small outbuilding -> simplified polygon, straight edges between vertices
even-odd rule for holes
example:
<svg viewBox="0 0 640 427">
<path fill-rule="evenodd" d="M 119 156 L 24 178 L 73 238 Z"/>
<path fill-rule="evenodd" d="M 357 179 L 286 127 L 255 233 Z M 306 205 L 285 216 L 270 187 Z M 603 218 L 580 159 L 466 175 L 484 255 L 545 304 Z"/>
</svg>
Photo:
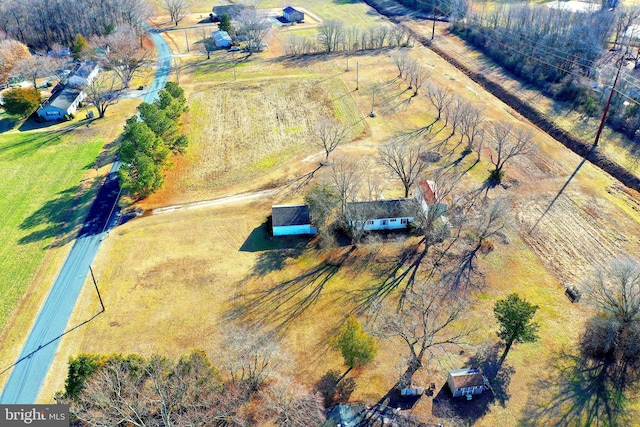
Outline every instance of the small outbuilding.
<svg viewBox="0 0 640 427">
<path fill-rule="evenodd" d="M 302 204 L 297 205 L 278 205 L 272 206 L 272 228 L 274 236 L 299 235 L 315 235 L 317 232 L 316 228 L 312 227 L 310 213 L 308 205 Z"/>
<path fill-rule="evenodd" d="M 289 22 L 299 22 L 304 20 L 304 13 L 290 6 L 287 6 L 283 11 L 283 18 Z"/>
<path fill-rule="evenodd" d="M 216 31 L 212 33 L 213 40 L 217 48 L 226 48 L 230 47 L 232 43 L 232 39 L 226 31 Z"/>
<path fill-rule="evenodd" d="M 465 396 L 470 400 L 473 395 L 481 394 L 487 387 L 488 382 L 479 369 L 470 368 L 466 369 L 449 370 L 447 383 L 454 397 Z"/>
</svg>

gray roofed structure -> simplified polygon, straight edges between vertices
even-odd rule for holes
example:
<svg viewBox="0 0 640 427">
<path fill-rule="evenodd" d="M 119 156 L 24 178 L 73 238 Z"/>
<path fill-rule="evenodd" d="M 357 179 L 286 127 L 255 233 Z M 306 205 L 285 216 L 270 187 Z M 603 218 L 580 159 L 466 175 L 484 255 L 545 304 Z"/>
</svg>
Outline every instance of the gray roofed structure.
<svg viewBox="0 0 640 427">
<path fill-rule="evenodd" d="M 63 89 L 57 92 L 51 96 L 45 105 L 50 105 L 61 109 L 66 110 L 73 104 L 83 90 L 81 88 L 70 86 L 68 86 Z"/>
<path fill-rule="evenodd" d="M 214 6 L 213 9 L 214 14 L 220 17 L 225 13 L 228 17 L 233 19 L 239 15 L 245 8 L 254 9 L 254 6 L 247 6 L 240 4 L 231 4 L 233 5 L 228 5 Z"/>
<path fill-rule="evenodd" d="M 347 202 L 346 207 L 347 213 L 356 219 L 359 212 L 367 212 L 367 219 L 371 220 L 389 218 L 409 218 L 417 216 L 419 212 L 419 206 L 413 199 L 390 199 L 388 200 L 380 200 L 356 202 Z"/>
<path fill-rule="evenodd" d="M 299 205 L 282 205 L 272 206 L 272 226 L 277 227 L 299 225 L 306 225 L 311 223 L 309 207 L 303 203 Z"/>
</svg>

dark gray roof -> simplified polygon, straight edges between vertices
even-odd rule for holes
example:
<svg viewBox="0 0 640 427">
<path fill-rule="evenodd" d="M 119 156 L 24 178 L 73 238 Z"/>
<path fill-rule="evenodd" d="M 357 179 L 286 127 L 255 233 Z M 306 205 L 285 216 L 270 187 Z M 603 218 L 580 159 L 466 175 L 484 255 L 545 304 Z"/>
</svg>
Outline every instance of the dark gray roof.
<svg viewBox="0 0 640 427">
<path fill-rule="evenodd" d="M 96 67 L 98 63 L 90 61 L 87 61 L 81 64 L 81 65 L 73 75 L 76 76 L 86 79 Z"/>
<path fill-rule="evenodd" d="M 246 8 L 256 9 L 252 6 L 247 6 L 240 4 L 234 4 L 230 5 L 213 6 L 213 11 L 216 15 L 220 17 L 224 14 L 228 15 L 231 18 L 235 18 Z"/>
<path fill-rule="evenodd" d="M 82 91 L 83 89 L 71 86 L 68 86 L 52 95 L 41 108 L 46 108 L 47 105 L 50 105 L 60 109 L 67 110 L 72 103 L 76 100 Z"/>
<path fill-rule="evenodd" d="M 302 204 L 300 205 L 282 205 L 272 206 L 272 224 L 274 227 L 283 226 L 304 225 L 311 224 L 309 208 L 307 205 Z"/>
<path fill-rule="evenodd" d="M 346 207 L 347 214 L 352 220 L 361 219 L 367 219 L 371 220 L 375 219 L 394 218 L 405 218 L 414 217 L 417 215 L 419 207 L 414 199 L 390 199 L 388 200 L 381 200 L 357 202 L 347 202 Z"/>
</svg>

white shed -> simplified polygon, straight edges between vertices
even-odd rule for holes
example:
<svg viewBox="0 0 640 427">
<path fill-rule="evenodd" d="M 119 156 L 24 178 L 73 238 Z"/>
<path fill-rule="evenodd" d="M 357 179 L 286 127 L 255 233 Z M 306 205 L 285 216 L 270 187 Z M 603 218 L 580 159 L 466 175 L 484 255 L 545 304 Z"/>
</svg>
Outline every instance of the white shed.
<svg viewBox="0 0 640 427">
<path fill-rule="evenodd" d="M 225 48 L 230 47 L 232 43 L 232 39 L 226 31 L 216 31 L 212 33 L 212 36 L 214 40 L 215 45 L 219 48 Z"/>
<path fill-rule="evenodd" d="M 311 221 L 309 207 L 303 203 L 299 205 L 280 205 L 272 206 L 272 227 L 274 236 L 297 235 L 312 235 L 316 234 L 317 230 L 311 226 Z"/>
<path fill-rule="evenodd" d="M 468 400 L 473 395 L 481 394 L 485 389 L 486 385 L 488 382 L 482 374 L 479 369 L 458 369 L 449 371 L 448 376 L 447 383 L 454 397 L 463 396 L 467 396 Z"/>
</svg>

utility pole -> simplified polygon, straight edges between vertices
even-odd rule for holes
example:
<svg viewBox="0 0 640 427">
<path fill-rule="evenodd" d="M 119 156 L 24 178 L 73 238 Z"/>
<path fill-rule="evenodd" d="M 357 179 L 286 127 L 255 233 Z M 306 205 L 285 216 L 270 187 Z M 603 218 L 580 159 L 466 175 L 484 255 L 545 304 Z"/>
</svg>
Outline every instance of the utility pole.
<svg viewBox="0 0 640 427">
<path fill-rule="evenodd" d="M 435 15 L 436 9 L 436 0 L 431 0 L 433 1 L 432 18 L 433 22 L 432 25 L 432 29 L 431 40 L 435 39 L 434 38 L 435 32 L 435 25 L 436 19 Z"/>
<path fill-rule="evenodd" d="M 91 266 L 89 266 L 89 268 L 93 283 L 98 295 L 99 300 L 101 305 L 102 311 L 103 312 L 105 311 L 105 307 L 102 300 L 101 295 L 97 286 L 97 283 Z"/>
<path fill-rule="evenodd" d="M 593 147 L 597 147 L 606 119 L 607 114 L 610 107 L 617 83 L 624 61 L 624 56 L 620 60 L 620 64 L 618 68 L 617 72 L 607 103 L 605 106 L 603 114 L 600 125 L 597 132 L 593 145 Z"/>
<path fill-rule="evenodd" d="M 176 70 L 176 78 L 178 85 L 179 83 L 179 68 L 177 63 L 177 59 L 178 58 L 174 57 L 174 66 Z"/>
<path fill-rule="evenodd" d="M 372 119 L 373 118 L 376 116 L 374 112 L 374 102 L 375 92 L 375 88 L 372 88 L 372 102 L 371 111 L 369 115 Z"/>
<path fill-rule="evenodd" d="M 347 52 L 346 57 L 346 71 L 349 71 L 349 57 Z"/>
<path fill-rule="evenodd" d="M 185 31 L 185 36 L 187 48 L 187 52 L 190 52 L 189 42 L 187 34 L 187 30 L 185 28 L 184 33 Z"/>
<path fill-rule="evenodd" d="M 359 90 L 359 63 L 357 60 L 356 65 L 356 89 L 354 90 Z"/>
</svg>

